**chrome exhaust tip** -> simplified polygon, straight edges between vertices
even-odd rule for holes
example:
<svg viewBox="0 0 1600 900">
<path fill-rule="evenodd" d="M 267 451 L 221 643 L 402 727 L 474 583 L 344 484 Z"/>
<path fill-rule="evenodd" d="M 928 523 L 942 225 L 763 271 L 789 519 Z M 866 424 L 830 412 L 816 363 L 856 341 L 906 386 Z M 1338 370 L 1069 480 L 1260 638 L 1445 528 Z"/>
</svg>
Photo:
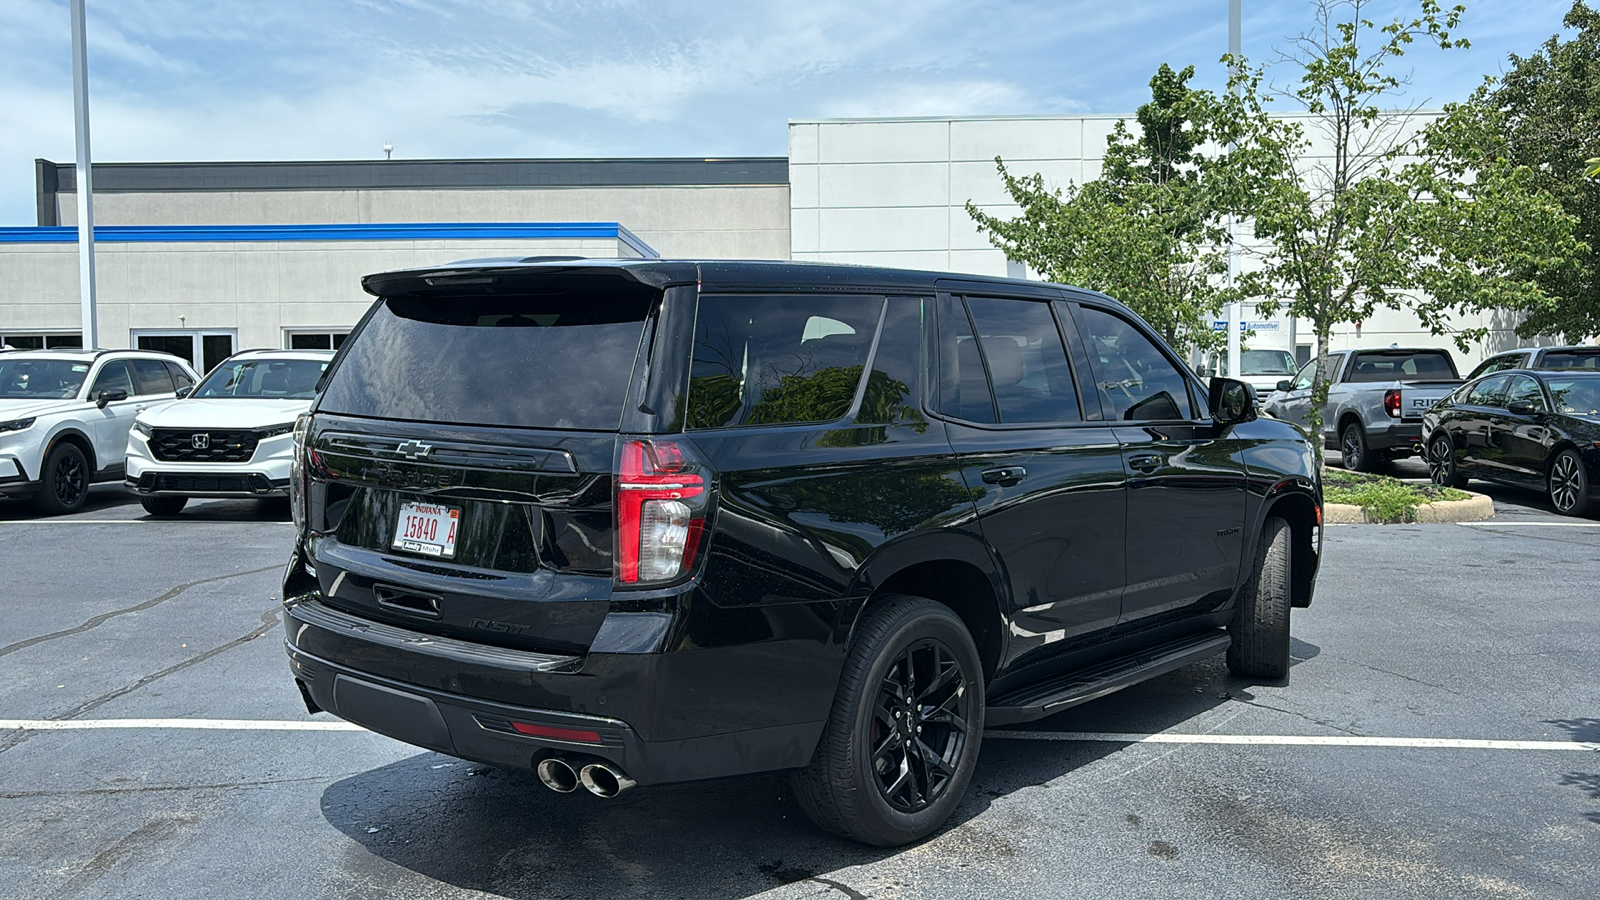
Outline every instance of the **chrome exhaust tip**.
<svg viewBox="0 0 1600 900">
<path fill-rule="evenodd" d="M 559 793 L 569 793 L 575 790 L 579 783 L 579 775 L 567 761 L 558 757 L 552 757 L 540 761 L 536 768 L 537 776 L 547 788 Z"/>
<path fill-rule="evenodd" d="M 605 763 L 592 763 L 582 768 L 579 776 L 584 787 L 596 796 L 603 798 L 614 798 L 635 786 L 636 782 L 619 770 Z"/>
</svg>

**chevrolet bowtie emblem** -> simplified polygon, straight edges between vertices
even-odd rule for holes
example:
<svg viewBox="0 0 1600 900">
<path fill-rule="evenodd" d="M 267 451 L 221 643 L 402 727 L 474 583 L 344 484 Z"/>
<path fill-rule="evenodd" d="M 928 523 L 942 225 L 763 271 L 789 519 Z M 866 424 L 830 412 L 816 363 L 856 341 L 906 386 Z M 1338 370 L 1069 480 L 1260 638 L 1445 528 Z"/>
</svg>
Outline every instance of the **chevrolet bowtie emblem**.
<svg viewBox="0 0 1600 900">
<path fill-rule="evenodd" d="M 415 440 L 411 440 L 400 444 L 395 451 L 407 459 L 413 460 L 420 459 L 430 454 L 433 448 L 431 445 Z"/>
</svg>

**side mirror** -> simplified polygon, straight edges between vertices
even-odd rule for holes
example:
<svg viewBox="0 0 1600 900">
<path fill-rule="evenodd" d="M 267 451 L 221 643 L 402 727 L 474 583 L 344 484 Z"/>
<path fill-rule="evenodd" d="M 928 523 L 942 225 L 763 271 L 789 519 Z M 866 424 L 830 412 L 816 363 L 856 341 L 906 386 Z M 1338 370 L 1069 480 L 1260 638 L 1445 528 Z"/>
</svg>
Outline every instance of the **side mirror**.
<svg viewBox="0 0 1600 900">
<path fill-rule="evenodd" d="M 1517 400 L 1511 402 L 1507 408 L 1510 413 L 1518 415 L 1529 415 L 1537 411 L 1532 402 L 1527 400 Z"/>
<path fill-rule="evenodd" d="M 103 409 L 110 403 L 125 400 L 129 397 L 127 391 L 119 389 L 113 390 L 102 390 L 96 396 L 96 404 L 97 408 Z"/>
<path fill-rule="evenodd" d="M 1255 390 L 1247 383 L 1233 379 L 1220 377 L 1211 379 L 1209 391 L 1209 410 L 1212 416 L 1219 425 L 1227 426 L 1252 421 L 1257 418 Z"/>
<path fill-rule="evenodd" d="M 1275 390 L 1287 392 L 1293 390 L 1293 381 L 1289 379 L 1282 379 L 1277 382 Z"/>
<path fill-rule="evenodd" d="M 194 389 L 194 385 L 187 385 L 177 389 L 176 394 L 176 399 L 182 399 L 190 395 Z"/>
</svg>

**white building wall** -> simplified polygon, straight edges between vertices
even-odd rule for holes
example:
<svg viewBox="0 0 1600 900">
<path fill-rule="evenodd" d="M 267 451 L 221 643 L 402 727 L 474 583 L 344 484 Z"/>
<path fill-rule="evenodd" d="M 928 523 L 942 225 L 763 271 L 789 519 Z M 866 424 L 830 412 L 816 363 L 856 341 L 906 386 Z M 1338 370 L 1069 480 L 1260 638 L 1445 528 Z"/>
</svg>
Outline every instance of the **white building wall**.
<svg viewBox="0 0 1600 900">
<path fill-rule="evenodd" d="M 639 254 L 616 239 L 587 239 L 171 242 L 136 243 L 100 241 L 96 242 L 97 284 L 100 346 L 107 348 L 132 347 L 135 331 L 237 330 L 237 348 L 285 346 L 285 330 L 348 331 L 374 299 L 361 289 L 361 276 L 382 271 L 446 263 L 471 258 L 543 255 L 598 257 L 635 257 Z M 0 333 L 77 331 L 80 325 L 77 244 L 46 244 L 0 244 Z"/>
<path fill-rule="evenodd" d="M 970 201 L 989 214 L 1006 219 L 1020 214 L 997 173 L 995 157 L 1002 157 L 1012 175 L 1042 174 L 1047 189 L 1097 179 L 1109 137 L 1122 116 L 1049 116 L 796 120 L 790 122 L 790 232 L 794 259 L 893 266 L 998 276 L 1013 274 L 1004 255 L 979 233 L 964 207 Z M 1459 328 L 1488 327 L 1491 335 L 1463 354 L 1449 336 L 1431 336 L 1411 314 L 1383 309 L 1360 327 L 1337 327 L 1332 336 L 1333 348 L 1413 345 L 1450 347 L 1463 372 L 1486 355 L 1529 343 L 1512 333 L 1517 321 L 1501 315 L 1464 316 L 1457 324 Z M 1293 349 L 1315 343 L 1308 323 L 1302 328 L 1280 314 L 1274 330 L 1261 329 L 1248 343 L 1252 347 Z M 1315 130 L 1313 118 L 1299 115 L 1312 144 L 1302 161 L 1307 168 L 1331 163 L 1331 141 Z M 1402 125 L 1400 133 L 1410 133 L 1429 122 L 1434 114 L 1422 113 Z M 1245 320 L 1259 318 L 1247 306 Z"/>
</svg>

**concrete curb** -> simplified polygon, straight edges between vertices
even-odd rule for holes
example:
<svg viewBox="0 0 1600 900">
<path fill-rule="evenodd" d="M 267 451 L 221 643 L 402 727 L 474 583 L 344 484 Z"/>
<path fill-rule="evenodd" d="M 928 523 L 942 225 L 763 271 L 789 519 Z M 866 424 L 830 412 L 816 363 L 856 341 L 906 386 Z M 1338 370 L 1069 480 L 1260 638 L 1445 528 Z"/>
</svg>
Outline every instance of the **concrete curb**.
<svg viewBox="0 0 1600 900">
<path fill-rule="evenodd" d="M 1436 501 L 1419 505 L 1416 514 L 1416 523 L 1453 523 L 1479 521 L 1491 518 L 1496 514 L 1491 497 L 1467 491 L 1471 495 L 1468 499 L 1456 501 Z M 1324 524 L 1365 524 L 1369 522 L 1363 509 L 1359 506 L 1351 504 L 1325 503 L 1324 508 Z"/>
</svg>

